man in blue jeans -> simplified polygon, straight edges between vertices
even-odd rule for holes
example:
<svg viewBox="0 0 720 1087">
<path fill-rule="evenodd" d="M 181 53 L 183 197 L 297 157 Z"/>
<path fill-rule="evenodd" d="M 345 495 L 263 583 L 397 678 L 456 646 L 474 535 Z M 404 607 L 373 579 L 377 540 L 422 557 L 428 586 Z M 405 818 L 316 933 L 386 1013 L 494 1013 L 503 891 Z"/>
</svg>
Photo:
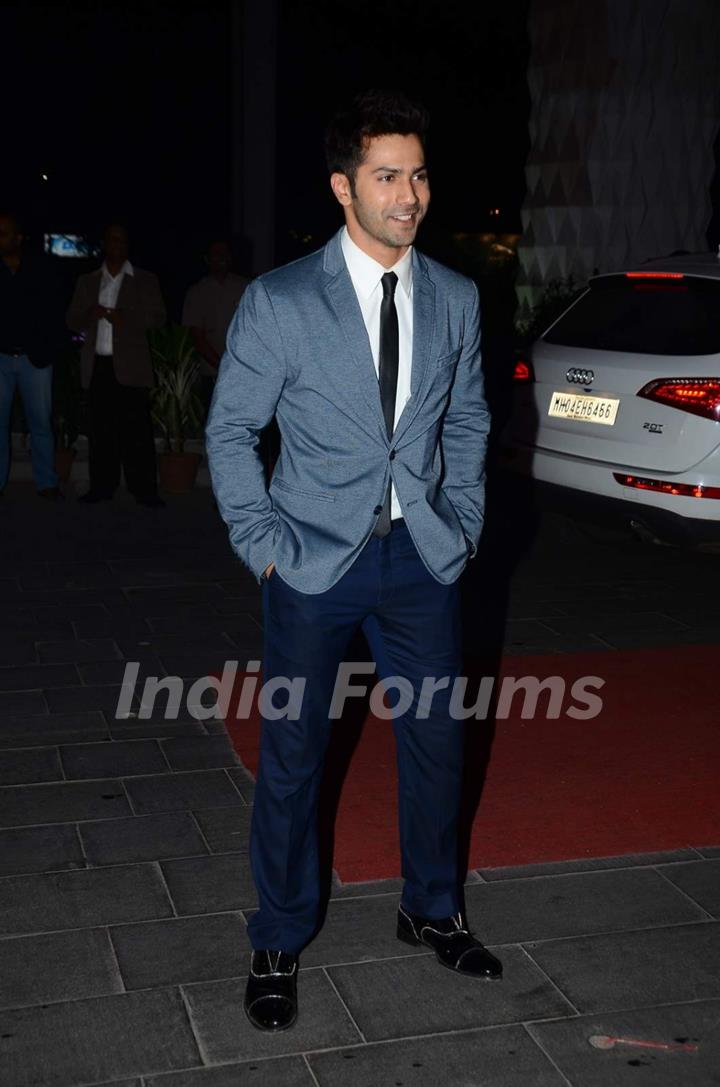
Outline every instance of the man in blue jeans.
<svg viewBox="0 0 720 1087">
<path fill-rule="evenodd" d="M 23 251 L 23 236 L 17 219 L 11 213 L 0 213 L 0 495 L 6 485 L 10 463 L 10 441 L 9 426 L 15 390 L 19 389 L 30 433 L 33 476 L 38 496 L 53 500 L 61 497 L 54 465 L 54 439 L 51 422 L 52 364 L 59 343 L 62 315 L 58 288 L 45 263 L 28 257 Z"/>
</svg>

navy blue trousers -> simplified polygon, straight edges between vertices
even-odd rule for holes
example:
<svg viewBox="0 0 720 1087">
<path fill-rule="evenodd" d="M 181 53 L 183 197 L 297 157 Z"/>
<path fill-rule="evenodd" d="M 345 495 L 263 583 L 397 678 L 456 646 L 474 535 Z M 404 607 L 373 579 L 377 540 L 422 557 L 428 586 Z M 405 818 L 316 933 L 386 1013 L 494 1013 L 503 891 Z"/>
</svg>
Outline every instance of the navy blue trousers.
<svg viewBox="0 0 720 1087">
<path fill-rule="evenodd" d="M 328 717 L 339 668 L 353 634 L 361 627 L 369 643 L 380 679 L 400 676 L 412 686 L 413 699 L 408 711 L 386 723 L 395 732 L 399 783 L 399 823 L 404 885 L 402 900 L 408 910 L 429 917 L 445 917 L 458 911 L 457 827 L 464 747 L 464 722 L 452 720 L 448 711 L 451 683 L 461 670 L 459 585 L 441 585 L 426 569 L 403 522 L 382 539 L 372 536 L 352 566 L 330 590 L 319 594 L 304 594 L 287 585 L 275 571 L 263 584 L 264 630 L 264 683 L 278 676 L 305 679 L 302 701 L 295 700 L 297 720 L 271 718 L 273 713 L 264 713 L 250 845 L 250 858 L 260 906 L 247 925 L 252 946 L 298 954 L 317 929 L 320 904 L 317 827 L 318 793 L 330 730 L 343 724 Z M 449 677 L 449 687 L 423 700 L 425 718 L 416 713 L 424 677 Z M 370 686 L 373 676 L 354 674 L 348 682 Z M 278 708 L 288 703 L 287 694 L 278 690 L 271 701 Z M 388 704 L 396 705 L 399 692 L 389 687 Z"/>
</svg>

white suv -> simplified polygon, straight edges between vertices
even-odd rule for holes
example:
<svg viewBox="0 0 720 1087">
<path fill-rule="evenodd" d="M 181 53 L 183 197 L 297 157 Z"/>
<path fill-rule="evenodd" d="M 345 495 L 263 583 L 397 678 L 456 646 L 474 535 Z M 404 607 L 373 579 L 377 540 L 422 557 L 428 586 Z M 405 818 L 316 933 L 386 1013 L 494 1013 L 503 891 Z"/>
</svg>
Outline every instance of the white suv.
<svg viewBox="0 0 720 1087">
<path fill-rule="evenodd" d="M 535 343 L 529 356 L 515 365 L 515 405 L 503 441 L 503 465 L 558 489 L 571 500 L 587 498 L 612 504 L 625 520 L 666 539 L 720 539 L 720 261 L 713 253 L 659 259 L 624 272 L 593 277 L 587 288 Z"/>
</svg>

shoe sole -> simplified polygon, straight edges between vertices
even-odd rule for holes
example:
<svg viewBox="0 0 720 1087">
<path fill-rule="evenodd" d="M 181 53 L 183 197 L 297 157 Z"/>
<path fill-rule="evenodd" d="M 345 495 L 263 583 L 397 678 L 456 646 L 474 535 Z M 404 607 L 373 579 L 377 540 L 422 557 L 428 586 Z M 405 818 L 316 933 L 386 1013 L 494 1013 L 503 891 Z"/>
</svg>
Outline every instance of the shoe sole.
<svg viewBox="0 0 720 1087">
<path fill-rule="evenodd" d="M 254 1028 L 264 1033 L 270 1034 L 281 1033 L 294 1027 L 298 1018 L 297 1012 L 292 1020 L 287 1025 L 276 1027 L 266 1027 L 256 1022 L 246 1007 L 243 1008 L 247 1019 Z"/>
</svg>

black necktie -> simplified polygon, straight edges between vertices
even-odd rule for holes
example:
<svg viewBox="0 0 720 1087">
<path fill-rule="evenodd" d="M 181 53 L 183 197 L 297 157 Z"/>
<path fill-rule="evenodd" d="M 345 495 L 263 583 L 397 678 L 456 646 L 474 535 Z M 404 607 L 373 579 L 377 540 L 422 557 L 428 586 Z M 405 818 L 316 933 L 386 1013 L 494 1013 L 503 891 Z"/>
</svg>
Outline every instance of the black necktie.
<svg viewBox="0 0 720 1087">
<path fill-rule="evenodd" d="M 397 275 L 391 271 L 382 276 L 383 297 L 380 313 L 379 366 L 379 383 L 381 402 L 388 439 L 393 435 L 399 360 L 399 337 L 397 313 L 394 298 L 394 294 L 397 283 Z M 380 515 L 374 529 L 374 535 L 382 537 L 389 533 L 391 526 L 391 487 L 389 483 Z"/>
</svg>

